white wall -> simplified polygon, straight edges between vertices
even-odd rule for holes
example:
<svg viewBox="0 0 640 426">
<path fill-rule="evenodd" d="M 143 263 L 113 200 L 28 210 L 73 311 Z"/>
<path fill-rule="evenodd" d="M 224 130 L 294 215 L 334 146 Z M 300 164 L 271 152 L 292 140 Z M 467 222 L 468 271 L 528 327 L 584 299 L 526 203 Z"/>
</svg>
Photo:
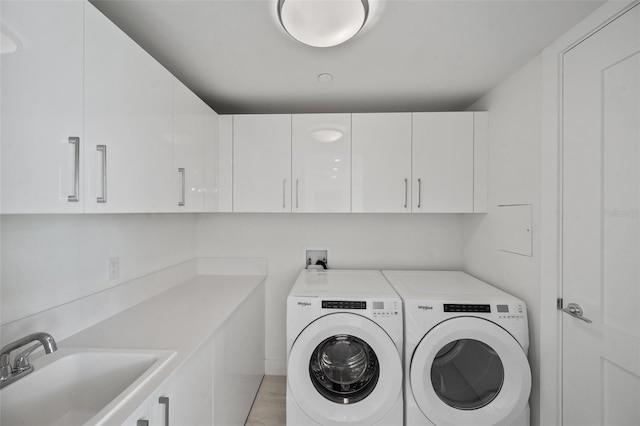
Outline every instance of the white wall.
<svg viewBox="0 0 640 426">
<path fill-rule="evenodd" d="M 262 257 L 268 260 L 268 276 L 266 284 L 266 374 L 285 374 L 286 356 L 286 297 L 305 261 L 303 249 L 308 246 L 329 246 L 328 260 L 330 268 L 405 269 L 459 269 L 461 265 L 461 215 L 429 214 L 217 214 L 198 216 L 198 257 Z"/>
<path fill-rule="evenodd" d="M 504 290 L 524 300 L 528 308 L 530 336 L 529 358 L 532 370 L 533 382 L 531 400 L 532 425 L 539 425 L 540 399 L 539 375 L 540 359 L 540 250 L 539 246 L 540 214 L 540 195 L 542 62 L 539 56 L 532 61 L 474 104 L 470 109 L 489 111 L 488 215 L 465 215 L 463 219 L 463 270 Z M 498 232 L 501 225 L 498 220 L 497 206 L 503 204 L 532 204 L 533 256 L 529 257 L 498 250 Z"/>
<path fill-rule="evenodd" d="M 0 304 L 2 325 L 63 304 L 196 257 L 196 221 L 194 215 L 148 214 L 133 215 L 0 215 L 1 243 Z M 118 280 L 107 281 L 107 259 L 119 256 L 120 271 Z"/>
</svg>

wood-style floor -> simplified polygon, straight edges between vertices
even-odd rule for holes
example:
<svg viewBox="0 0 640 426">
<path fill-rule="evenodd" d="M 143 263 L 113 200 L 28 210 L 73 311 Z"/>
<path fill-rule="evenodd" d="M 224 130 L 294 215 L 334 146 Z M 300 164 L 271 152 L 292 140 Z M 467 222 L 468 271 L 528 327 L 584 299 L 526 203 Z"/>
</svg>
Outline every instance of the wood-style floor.
<svg viewBox="0 0 640 426">
<path fill-rule="evenodd" d="M 244 426 L 285 426 L 286 422 L 286 376 L 265 376 L 262 382 L 248 418 Z"/>
</svg>

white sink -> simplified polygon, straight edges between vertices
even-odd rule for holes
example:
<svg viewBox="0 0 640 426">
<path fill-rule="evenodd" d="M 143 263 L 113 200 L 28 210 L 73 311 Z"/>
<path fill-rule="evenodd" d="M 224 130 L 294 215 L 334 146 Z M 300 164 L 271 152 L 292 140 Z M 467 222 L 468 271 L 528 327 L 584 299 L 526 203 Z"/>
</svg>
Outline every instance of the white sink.
<svg viewBox="0 0 640 426">
<path fill-rule="evenodd" d="M 84 349 L 71 348 L 62 348 L 52 354 L 43 356 L 31 362 L 35 368 L 33 372 L 0 390 L 0 422 L 1 426 L 78 425 L 99 423 L 120 407 L 130 397 L 132 393 L 171 359 L 176 353 L 171 351 Z"/>
</svg>

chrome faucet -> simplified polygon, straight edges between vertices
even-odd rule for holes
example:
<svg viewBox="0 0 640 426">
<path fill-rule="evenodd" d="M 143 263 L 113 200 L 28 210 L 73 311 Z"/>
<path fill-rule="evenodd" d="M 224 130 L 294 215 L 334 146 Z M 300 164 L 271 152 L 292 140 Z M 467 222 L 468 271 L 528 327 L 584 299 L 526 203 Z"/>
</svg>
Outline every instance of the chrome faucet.
<svg viewBox="0 0 640 426">
<path fill-rule="evenodd" d="M 41 332 L 37 332 L 24 337 L 6 345 L 0 352 L 0 389 L 17 380 L 25 376 L 33 371 L 33 366 L 29 364 L 29 355 L 42 344 L 44 348 L 45 353 L 49 354 L 57 350 L 57 346 L 55 341 L 51 335 Z M 14 367 L 12 367 L 10 361 L 10 356 L 11 352 L 35 341 L 39 342 L 34 345 L 26 349 L 15 357 Z"/>
</svg>

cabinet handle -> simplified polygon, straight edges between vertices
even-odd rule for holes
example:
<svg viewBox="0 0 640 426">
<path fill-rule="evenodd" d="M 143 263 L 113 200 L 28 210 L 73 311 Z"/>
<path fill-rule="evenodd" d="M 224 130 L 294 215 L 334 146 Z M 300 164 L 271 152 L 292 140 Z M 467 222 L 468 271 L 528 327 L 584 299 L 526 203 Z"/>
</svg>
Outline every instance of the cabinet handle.
<svg viewBox="0 0 640 426">
<path fill-rule="evenodd" d="M 408 179 L 405 178 L 404 181 L 405 190 L 404 203 L 404 207 L 406 210 L 408 203 Z"/>
<path fill-rule="evenodd" d="M 98 203 L 107 203 L 107 145 L 97 145 L 97 151 L 102 152 L 102 196 L 97 198 Z"/>
<path fill-rule="evenodd" d="M 145 419 L 141 419 L 137 420 L 136 426 L 149 426 L 149 421 Z"/>
<path fill-rule="evenodd" d="M 74 150 L 74 191 L 73 195 L 68 195 L 68 202 L 79 202 L 79 178 L 80 156 L 80 137 L 68 137 L 68 143 L 75 145 Z"/>
<path fill-rule="evenodd" d="M 282 208 L 285 209 L 286 207 L 286 183 L 287 179 L 284 179 L 283 182 L 283 186 L 282 190 L 283 194 L 282 201 Z"/>
<path fill-rule="evenodd" d="M 159 403 L 165 405 L 164 410 L 165 426 L 169 426 L 169 398 L 167 397 L 160 397 L 158 401 Z"/>
<path fill-rule="evenodd" d="M 299 179 L 296 179 L 296 209 L 300 208 L 299 207 Z"/>
<path fill-rule="evenodd" d="M 181 176 L 181 197 L 179 203 L 178 201 L 178 206 L 185 206 L 185 196 L 186 198 L 185 192 L 186 182 L 185 184 L 186 177 L 185 168 L 178 168 L 178 172 Z"/>
<path fill-rule="evenodd" d="M 418 197 L 417 208 L 421 208 L 421 179 L 419 178 L 417 179 L 418 187 Z"/>
</svg>

